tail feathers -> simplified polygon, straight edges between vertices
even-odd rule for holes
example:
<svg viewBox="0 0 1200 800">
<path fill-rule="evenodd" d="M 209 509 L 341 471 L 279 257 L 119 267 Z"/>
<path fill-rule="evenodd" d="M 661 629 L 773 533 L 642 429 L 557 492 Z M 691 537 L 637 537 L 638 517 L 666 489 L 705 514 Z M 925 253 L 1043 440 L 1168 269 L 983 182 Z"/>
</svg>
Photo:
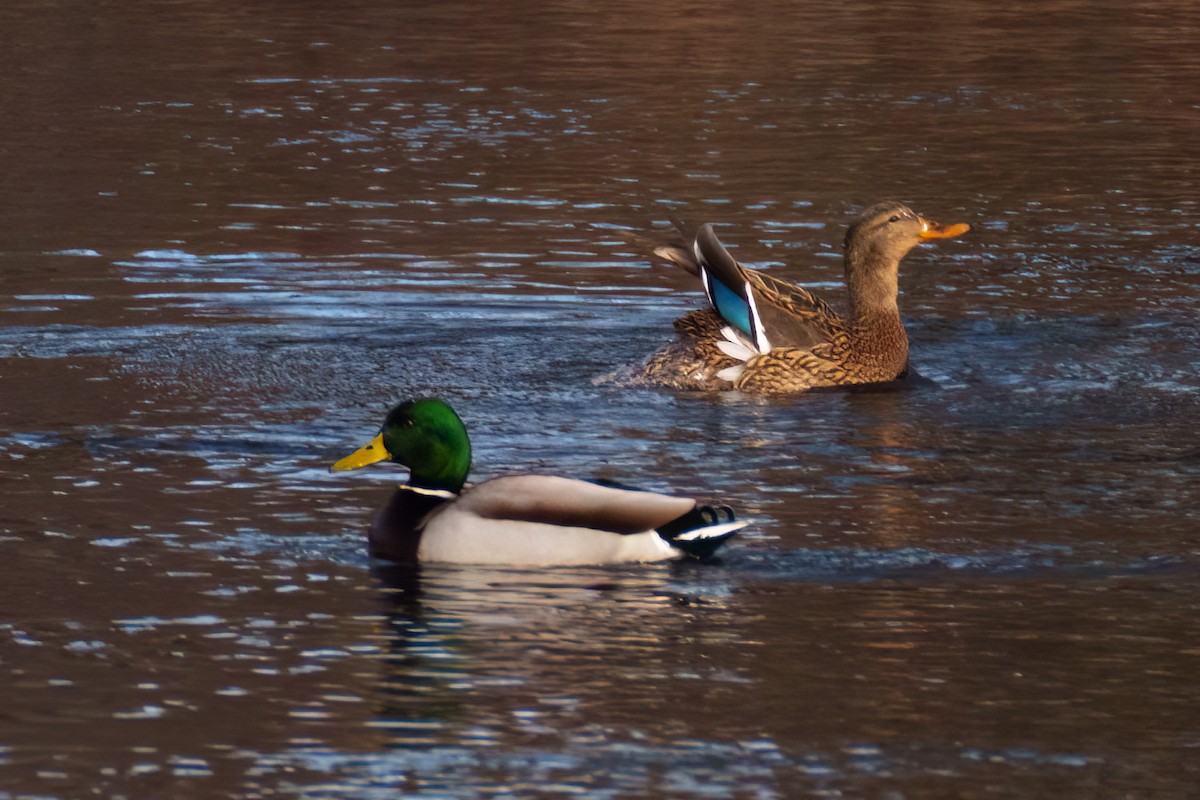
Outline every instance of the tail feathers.
<svg viewBox="0 0 1200 800">
<path fill-rule="evenodd" d="M 656 247 L 653 251 L 655 255 L 678 266 L 693 275 L 699 277 L 700 273 L 700 267 L 691 251 L 682 244 L 670 243 L 672 244 Z"/>
<path fill-rule="evenodd" d="M 686 226 L 681 220 L 673 216 L 668 217 L 680 236 L 666 245 L 654 248 L 653 252 L 657 256 L 678 266 L 696 277 L 700 277 L 700 267 L 693 250 L 693 244 L 696 234 Z"/>
<path fill-rule="evenodd" d="M 701 560 L 710 558 L 730 537 L 750 523 L 735 521 L 734 511 L 729 506 L 698 506 L 687 513 L 656 529 L 657 533 L 672 546 L 682 551 L 689 556 Z"/>
</svg>

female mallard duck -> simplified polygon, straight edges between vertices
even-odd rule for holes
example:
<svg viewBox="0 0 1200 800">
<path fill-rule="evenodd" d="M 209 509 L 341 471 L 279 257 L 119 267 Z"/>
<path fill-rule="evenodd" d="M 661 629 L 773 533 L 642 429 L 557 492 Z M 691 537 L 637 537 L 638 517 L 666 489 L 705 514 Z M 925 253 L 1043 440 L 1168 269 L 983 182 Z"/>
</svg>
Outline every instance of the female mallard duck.
<svg viewBox="0 0 1200 800">
<path fill-rule="evenodd" d="M 713 309 L 692 311 L 675 322 L 678 338 L 653 355 L 634 377 L 633 382 L 685 389 L 734 389 L 757 393 L 792 393 L 822 387 L 891 382 L 903 376 L 907 370 L 908 342 L 897 304 L 899 263 L 918 242 L 957 236 L 970 229 L 965 223 L 945 226 L 923 219 L 902 203 L 890 201 L 867 208 L 850 226 L 844 240 L 844 266 L 849 304 L 846 318 L 839 317 L 826 303 L 802 288 L 740 265 L 723 246 L 707 223 L 692 237 L 678 225 L 688 241 L 656 249 L 655 253 L 699 277 Z"/>
<path fill-rule="evenodd" d="M 705 559 L 747 522 L 736 522 L 729 507 L 700 507 L 694 499 L 616 488 L 560 477 L 521 475 L 496 478 L 463 490 L 471 462 L 470 442 L 462 421 L 445 401 L 438 399 L 416 399 L 399 404 L 388 413 L 380 432 L 370 443 L 332 465 L 333 471 L 350 470 L 388 459 L 410 468 L 409 483 L 396 489 L 388 503 L 376 513 L 368 536 L 371 555 L 402 563 L 431 562 L 506 565 L 576 565 L 658 561 L 689 556 Z"/>
</svg>

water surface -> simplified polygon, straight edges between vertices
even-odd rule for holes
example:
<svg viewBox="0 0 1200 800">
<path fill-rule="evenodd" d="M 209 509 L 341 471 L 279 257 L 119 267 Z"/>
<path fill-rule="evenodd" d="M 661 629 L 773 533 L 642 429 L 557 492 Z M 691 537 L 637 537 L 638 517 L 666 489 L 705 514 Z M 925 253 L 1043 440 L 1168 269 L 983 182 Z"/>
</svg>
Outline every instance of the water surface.
<svg viewBox="0 0 1200 800">
<path fill-rule="evenodd" d="M 942 8 L 854 3 L 506 8 L 489 4 L 265 3 L 243 11 L 183 0 L 150 8 L 15 1 L 1 8 L 0 371 L 0 798 L 149 797 L 563 797 L 1189 797 L 1197 780 L 1200 562 L 1197 170 L 1200 166 L 1197 12 L 1190 3 L 1044 4 L 1037 12 L 972 2 Z M 450 398 L 473 431 L 477 478 L 533 469 L 721 498 L 757 521 L 717 564 L 539 571 L 434 568 L 373 572 L 363 552 L 362 527 L 401 470 L 330 476 L 327 464 L 369 436 L 392 401 L 418 393 Z M 650 354 L 702 295 L 689 277 L 647 258 L 674 216 L 713 223 L 739 257 L 840 300 L 840 236 L 859 208 L 891 196 L 973 233 L 913 252 L 900 280 L 915 367 L 933 384 L 907 392 L 823 393 L 788 399 L 622 390 L 596 378 Z"/>
</svg>

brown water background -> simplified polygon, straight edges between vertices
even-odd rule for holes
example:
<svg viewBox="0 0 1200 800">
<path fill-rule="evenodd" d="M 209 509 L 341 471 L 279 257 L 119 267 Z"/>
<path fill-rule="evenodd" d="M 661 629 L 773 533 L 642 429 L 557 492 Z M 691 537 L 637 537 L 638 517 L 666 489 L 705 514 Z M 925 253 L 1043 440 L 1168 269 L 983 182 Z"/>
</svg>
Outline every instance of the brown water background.
<svg viewBox="0 0 1200 800">
<path fill-rule="evenodd" d="M 0 798 L 606 798 L 1179 798 L 1200 796 L 1200 204 L 1200 10 L 1194 2 L 684 3 L 95 2 L 7 0 L 0 16 Z M 541 470 L 721 498 L 757 520 L 718 564 L 540 571 L 427 568 L 413 574 L 373 573 L 363 552 L 362 526 L 402 471 L 330 476 L 326 465 L 370 436 L 392 401 L 430 392 L 450 398 L 473 431 L 477 479 L 513 470 Z M 784 400 L 623 390 L 594 380 L 653 351 L 702 295 L 688 276 L 648 260 L 671 215 L 713 223 L 741 258 L 841 301 L 840 236 L 863 205 L 894 196 L 937 220 L 972 223 L 972 234 L 912 253 L 900 278 L 915 367 L 937 386 L 906 392 L 815 395 Z"/>
</svg>

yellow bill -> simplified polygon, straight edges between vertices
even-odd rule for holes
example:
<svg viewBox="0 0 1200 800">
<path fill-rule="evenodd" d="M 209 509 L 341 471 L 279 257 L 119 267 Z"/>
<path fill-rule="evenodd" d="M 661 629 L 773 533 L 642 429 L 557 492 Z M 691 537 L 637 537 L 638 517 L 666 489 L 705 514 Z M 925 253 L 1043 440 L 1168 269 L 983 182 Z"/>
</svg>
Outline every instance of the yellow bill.
<svg viewBox="0 0 1200 800">
<path fill-rule="evenodd" d="M 949 225 L 944 225 L 922 218 L 923 231 L 920 235 L 921 242 L 935 239 L 950 238 L 963 234 L 970 230 L 970 226 L 965 223 L 960 223 Z"/>
<path fill-rule="evenodd" d="M 339 460 L 330 467 L 330 471 L 346 471 L 360 468 L 380 461 L 387 460 L 390 456 L 384 445 L 381 431 L 368 443 L 349 455 Z"/>
</svg>

